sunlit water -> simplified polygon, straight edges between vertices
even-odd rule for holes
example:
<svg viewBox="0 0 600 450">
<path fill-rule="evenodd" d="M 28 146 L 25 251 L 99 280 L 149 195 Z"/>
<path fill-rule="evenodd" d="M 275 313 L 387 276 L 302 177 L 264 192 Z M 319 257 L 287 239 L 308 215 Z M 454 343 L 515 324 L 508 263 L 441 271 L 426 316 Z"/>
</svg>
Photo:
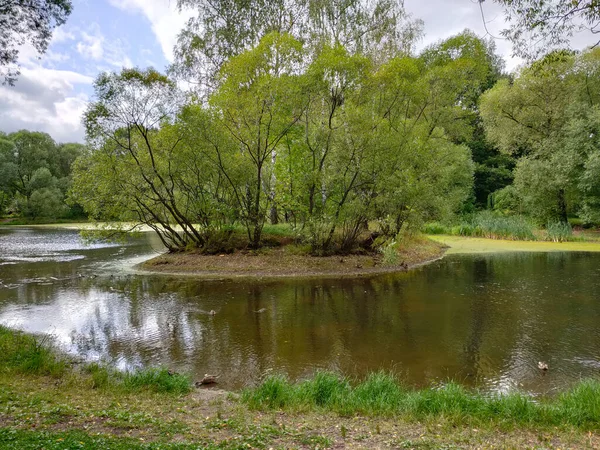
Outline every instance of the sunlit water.
<svg viewBox="0 0 600 450">
<path fill-rule="evenodd" d="M 395 370 L 416 387 L 451 380 L 486 390 L 504 392 L 516 389 L 534 393 L 550 393 L 564 389 L 580 378 L 600 375 L 600 255 L 579 253 L 513 254 L 453 256 L 410 273 L 355 280 L 292 280 L 273 282 L 209 282 L 186 278 L 139 275 L 132 270 L 132 264 L 155 254 L 158 247 L 151 235 L 120 245 L 84 245 L 76 232 L 62 230 L 0 229 L 0 323 L 34 332 L 51 333 L 64 349 L 87 360 L 104 360 L 122 369 L 161 365 L 199 377 L 206 373 L 220 374 L 222 388 L 235 389 L 257 382 L 267 372 L 282 372 L 297 380 L 323 367 L 358 376 L 381 369 Z M 537 368 L 538 361 L 546 361 L 551 368 L 545 375 Z"/>
</svg>

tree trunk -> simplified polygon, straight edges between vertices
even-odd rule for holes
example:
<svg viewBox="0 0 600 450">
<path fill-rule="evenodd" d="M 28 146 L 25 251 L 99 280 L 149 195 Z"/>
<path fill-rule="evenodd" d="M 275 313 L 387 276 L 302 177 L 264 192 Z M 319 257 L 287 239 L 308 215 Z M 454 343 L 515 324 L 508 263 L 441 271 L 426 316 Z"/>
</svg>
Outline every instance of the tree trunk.
<svg viewBox="0 0 600 450">
<path fill-rule="evenodd" d="M 568 223 L 567 205 L 566 202 L 565 193 L 564 189 L 560 189 L 558 195 L 558 199 L 559 217 L 560 221 L 564 223 Z"/>
</svg>

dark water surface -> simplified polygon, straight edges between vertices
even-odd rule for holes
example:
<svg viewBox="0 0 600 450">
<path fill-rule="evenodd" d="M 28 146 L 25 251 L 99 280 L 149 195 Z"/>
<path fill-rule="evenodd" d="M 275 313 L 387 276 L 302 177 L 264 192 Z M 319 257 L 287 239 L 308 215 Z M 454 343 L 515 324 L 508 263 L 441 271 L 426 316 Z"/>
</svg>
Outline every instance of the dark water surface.
<svg viewBox="0 0 600 450">
<path fill-rule="evenodd" d="M 503 392 L 516 389 L 536 393 L 550 393 L 567 387 L 581 377 L 600 376 L 600 254 L 556 253 L 449 256 L 441 261 L 410 273 L 355 280 L 292 280 L 273 282 L 209 282 L 185 278 L 133 274 L 131 264 L 156 252 L 152 236 L 130 241 L 129 245 L 83 245 L 75 231 L 35 229 L 0 229 L 0 323 L 33 332 L 51 333 L 66 350 L 90 360 L 103 359 L 123 369 L 157 364 L 199 376 L 205 373 L 220 373 L 223 388 L 236 389 L 255 382 L 268 371 L 283 372 L 294 378 L 305 377 L 321 367 L 359 376 L 383 368 L 399 372 L 413 385 L 422 386 L 451 379 L 487 390 Z M 537 367 L 538 361 L 546 361 L 551 368 L 544 377 Z"/>
</svg>

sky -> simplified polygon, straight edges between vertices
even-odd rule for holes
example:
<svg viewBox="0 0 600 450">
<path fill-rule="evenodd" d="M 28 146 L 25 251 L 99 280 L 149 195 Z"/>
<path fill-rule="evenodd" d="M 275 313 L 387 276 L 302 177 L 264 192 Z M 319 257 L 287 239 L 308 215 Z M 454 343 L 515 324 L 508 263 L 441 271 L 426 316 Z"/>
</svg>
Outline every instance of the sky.
<svg viewBox="0 0 600 450">
<path fill-rule="evenodd" d="M 47 132 L 58 142 L 84 142 L 85 136 L 81 118 L 88 102 L 93 100 L 93 81 L 101 71 L 117 71 L 124 67 L 154 67 L 163 71 L 173 59 L 173 49 L 179 32 L 193 13 L 189 11 L 178 12 L 175 0 L 73 0 L 74 9 L 66 24 L 55 30 L 48 51 L 40 57 L 30 46 L 22 47 L 20 56 L 21 74 L 14 87 L 0 85 L 0 131 L 11 132 L 24 129 Z M 405 9 L 415 18 L 423 19 L 425 26 L 425 36 L 419 44 L 420 49 L 469 28 L 481 36 L 487 35 L 477 0 L 405 0 Z M 483 4 L 487 28 L 492 35 L 497 36 L 506 23 L 501 9 L 490 0 Z M 522 62 L 512 57 L 510 43 L 497 39 L 497 49 L 507 62 L 507 69 L 512 70 Z M 585 36 L 574 39 L 573 48 L 583 48 L 592 41 Z"/>
</svg>

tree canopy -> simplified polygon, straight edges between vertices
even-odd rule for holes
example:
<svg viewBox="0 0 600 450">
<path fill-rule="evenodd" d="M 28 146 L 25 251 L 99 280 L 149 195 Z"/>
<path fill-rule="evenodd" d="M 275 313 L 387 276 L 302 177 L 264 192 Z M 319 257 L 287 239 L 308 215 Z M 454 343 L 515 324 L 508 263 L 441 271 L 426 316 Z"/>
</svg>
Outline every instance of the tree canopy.
<svg viewBox="0 0 600 450">
<path fill-rule="evenodd" d="M 264 223 L 284 221 L 292 224 L 300 239 L 309 244 L 314 253 L 352 252 L 368 228 L 386 240 L 407 229 L 418 229 L 424 221 L 452 216 L 460 211 L 472 192 L 473 165 L 468 144 L 477 125 L 477 98 L 492 85 L 502 67 L 489 44 L 468 32 L 430 47 L 417 57 L 400 51 L 383 60 L 369 51 L 346 46 L 335 39 L 316 50 L 290 33 L 274 31 L 264 35 L 256 44 L 225 60 L 215 77 L 216 87 L 207 98 L 183 97 L 167 78 L 151 70 L 132 69 L 100 76 L 95 84 L 97 100 L 89 106 L 85 121 L 93 151 L 77 161 L 73 195 L 94 217 L 141 222 L 155 229 L 167 247 L 173 251 L 192 246 L 209 251 L 220 251 L 235 225 L 244 226 L 250 247 L 261 246 Z"/>
<path fill-rule="evenodd" d="M 4 79 L 4 83 L 13 84 L 18 74 L 17 64 L 19 52 L 19 47 L 26 43 L 30 43 L 39 53 L 44 53 L 48 47 L 54 28 L 65 23 L 72 10 L 72 0 L 0 0 L 0 74 Z"/>
<path fill-rule="evenodd" d="M 218 80 L 218 73 L 221 67 L 228 59 L 256 46 L 263 37 L 272 32 L 291 35 L 303 44 L 305 52 L 314 52 L 325 46 L 343 45 L 349 52 L 367 54 L 382 61 L 400 53 L 409 54 L 422 32 L 422 22 L 411 20 L 404 10 L 402 3 L 395 0 L 298 0 L 178 0 L 179 7 L 197 10 L 197 15 L 191 19 L 180 34 L 175 51 L 176 60 L 172 72 L 198 85 L 203 91 L 214 89 Z"/>
<path fill-rule="evenodd" d="M 590 222 L 596 222 L 600 217 L 598 207 L 600 203 L 597 181 L 599 175 L 596 162 L 600 156 L 600 148 L 598 138 L 598 112 L 600 96 L 600 86 L 597 81 L 600 70 L 600 50 L 596 49 L 580 54 L 564 51 L 554 52 L 524 69 L 513 81 L 503 80 L 482 97 L 481 110 L 488 136 L 503 152 L 518 157 L 513 193 L 517 196 L 514 200 L 522 210 L 530 214 L 542 223 L 553 220 L 567 221 L 567 215 L 574 212 Z"/>
<path fill-rule="evenodd" d="M 566 220 L 575 213 L 588 222 L 600 221 L 600 147 L 598 142 L 599 56 L 597 49 L 579 53 L 563 50 L 550 53 L 511 76 L 504 74 L 504 62 L 496 53 L 493 40 L 483 39 L 468 30 L 414 53 L 420 27 L 405 14 L 401 3 L 384 0 L 279 0 L 275 2 L 228 0 L 179 0 L 180 7 L 195 7 L 198 12 L 180 35 L 175 66 L 168 76 L 151 69 L 129 69 L 100 75 L 95 82 L 95 97 L 84 117 L 89 147 L 75 162 L 70 201 L 80 204 L 94 219 L 146 225 L 154 229 L 170 252 L 192 248 L 207 252 L 229 251 L 234 229 L 244 229 L 246 246 L 256 249 L 263 245 L 265 225 L 285 222 L 292 228 L 295 240 L 317 255 L 373 250 L 393 241 L 397 236 L 419 230 L 426 221 L 449 221 L 489 206 L 508 214 L 525 214 L 542 224 Z M 181 93 L 174 78 L 183 76 L 203 86 L 194 92 Z M 48 174 L 39 172 L 33 185 L 46 179 Z M 506 2 L 509 7 L 524 7 L 526 2 Z"/>
<path fill-rule="evenodd" d="M 563 47 L 569 43 L 569 39 L 577 32 L 587 30 L 594 34 L 600 33 L 600 4 L 595 0 L 578 0 L 558 1 L 536 0 L 493 0 L 504 6 L 511 26 L 502 34 L 514 44 L 514 53 L 532 60 L 551 49 Z M 590 42 L 590 45 L 597 45 L 600 41 Z M 479 0 L 481 5 L 485 0 Z"/>
</svg>

